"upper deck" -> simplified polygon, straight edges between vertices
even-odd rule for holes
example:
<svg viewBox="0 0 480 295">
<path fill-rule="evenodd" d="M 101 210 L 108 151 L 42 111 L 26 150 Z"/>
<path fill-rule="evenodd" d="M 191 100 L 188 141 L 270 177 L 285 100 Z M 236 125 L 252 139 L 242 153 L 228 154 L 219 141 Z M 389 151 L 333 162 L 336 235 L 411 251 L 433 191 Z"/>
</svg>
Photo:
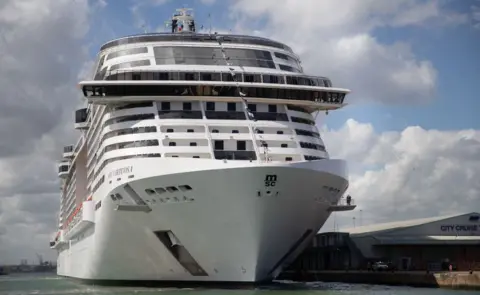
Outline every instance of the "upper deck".
<svg viewBox="0 0 480 295">
<path fill-rule="evenodd" d="M 188 93 L 195 100 L 237 100 L 239 93 L 253 101 L 274 103 L 271 99 L 277 99 L 276 103 L 296 103 L 300 101 L 306 101 L 322 109 L 335 109 L 341 107 L 345 96 L 350 90 L 333 87 L 329 78 L 305 75 L 300 59 L 289 46 L 269 39 L 255 36 L 224 34 L 200 34 L 196 32 L 193 14 L 186 13 L 188 9 L 178 9 L 179 13 L 174 14 L 170 21 L 171 33 L 141 34 L 119 38 L 108 42 L 101 47 L 95 73 L 91 81 L 83 81 L 78 83 L 90 103 L 107 103 L 137 99 L 164 99 L 162 97 L 175 96 L 179 93 Z M 212 87 L 213 91 L 203 91 L 203 87 Z"/>
<path fill-rule="evenodd" d="M 194 16 L 192 9 L 186 8 L 179 8 L 175 14 L 173 14 L 171 19 L 167 24 L 171 29 L 171 33 L 158 33 L 140 34 L 128 36 L 112 40 L 101 46 L 101 51 L 104 51 L 110 48 L 130 44 L 158 42 L 193 43 L 216 44 L 221 37 L 222 43 L 230 44 L 251 45 L 270 47 L 287 51 L 293 54 L 292 48 L 284 44 L 265 38 L 253 36 L 241 35 L 209 33 L 210 34 L 202 34 L 196 33 L 196 26 Z"/>
<path fill-rule="evenodd" d="M 287 51 L 294 54 L 293 50 L 288 46 L 279 42 L 271 40 L 266 38 L 246 35 L 222 34 L 206 34 L 190 32 L 186 33 L 157 33 L 139 34 L 127 36 L 110 41 L 101 46 L 100 52 L 110 48 L 123 45 L 153 42 L 181 42 L 194 43 L 217 44 L 217 37 L 223 37 L 223 42 L 227 44 L 253 45 L 271 47 Z"/>
</svg>

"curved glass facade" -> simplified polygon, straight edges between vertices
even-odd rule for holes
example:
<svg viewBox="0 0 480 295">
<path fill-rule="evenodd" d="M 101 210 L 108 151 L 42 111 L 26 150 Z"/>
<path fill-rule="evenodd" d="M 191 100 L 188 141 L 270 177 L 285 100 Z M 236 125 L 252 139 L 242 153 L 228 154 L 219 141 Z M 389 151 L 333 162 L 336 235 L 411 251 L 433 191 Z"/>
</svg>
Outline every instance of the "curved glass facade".
<svg viewBox="0 0 480 295">
<path fill-rule="evenodd" d="M 228 44 L 241 44 L 265 46 L 282 49 L 293 53 L 292 49 L 288 46 L 284 44 L 264 38 L 244 35 L 200 34 L 182 34 L 156 33 L 158 34 L 139 35 L 131 36 L 111 41 L 105 44 L 101 48 L 101 50 L 121 45 L 130 44 L 149 42 L 170 42 L 174 41 L 185 42 L 202 42 L 218 44 L 216 39 L 217 35 L 223 37 L 223 43 Z"/>
<path fill-rule="evenodd" d="M 137 48 L 134 48 L 116 51 L 109 54 L 108 55 L 106 60 L 109 60 L 113 58 L 129 55 L 133 55 L 137 54 L 148 53 L 148 48 L 146 47 L 141 47 Z"/>
<path fill-rule="evenodd" d="M 177 46 L 165 47 L 154 47 L 154 52 L 156 63 L 157 65 L 176 64 L 199 65 L 226 65 L 222 52 L 222 49 L 211 47 L 191 47 Z M 268 51 L 247 49 L 224 49 L 224 51 L 231 64 L 235 66 L 242 66 L 268 68 L 275 68 L 271 53 Z"/>
</svg>

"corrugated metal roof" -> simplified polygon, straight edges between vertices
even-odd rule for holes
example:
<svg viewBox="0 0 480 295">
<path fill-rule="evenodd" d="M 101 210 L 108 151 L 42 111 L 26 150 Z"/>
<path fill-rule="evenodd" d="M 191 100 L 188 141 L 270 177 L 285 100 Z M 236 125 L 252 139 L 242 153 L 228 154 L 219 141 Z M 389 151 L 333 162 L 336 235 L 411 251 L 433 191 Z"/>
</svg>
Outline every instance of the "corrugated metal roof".
<svg viewBox="0 0 480 295">
<path fill-rule="evenodd" d="M 455 214 L 453 215 L 441 216 L 411 220 L 401 221 L 392 222 L 362 226 L 354 227 L 356 228 L 341 229 L 340 231 L 349 233 L 352 235 L 358 235 L 367 234 L 390 231 L 390 230 L 407 228 L 411 227 L 439 221 L 451 218 L 456 217 L 467 215 L 480 214 L 476 212 L 472 212 L 470 213 Z"/>
</svg>

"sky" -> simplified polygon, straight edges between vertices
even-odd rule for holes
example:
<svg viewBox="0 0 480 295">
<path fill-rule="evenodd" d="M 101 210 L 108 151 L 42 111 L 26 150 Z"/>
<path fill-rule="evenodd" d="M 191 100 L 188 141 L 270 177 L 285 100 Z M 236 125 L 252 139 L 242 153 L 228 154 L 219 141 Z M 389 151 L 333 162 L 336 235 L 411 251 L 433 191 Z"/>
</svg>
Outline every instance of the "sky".
<svg viewBox="0 0 480 295">
<path fill-rule="evenodd" d="M 131 34 L 165 30 L 164 23 L 176 9 L 183 6 L 195 9 L 197 24 L 204 25 L 204 30 L 263 36 L 288 44 L 301 58 L 304 69 L 309 74 L 329 77 L 335 86 L 351 89 L 345 108 L 318 116 L 317 123 L 332 158 L 346 159 L 351 167 L 349 192 L 357 205 L 356 211 L 335 213 L 335 224 L 340 229 L 352 226 L 354 221 L 363 225 L 398 220 L 480 211 L 480 118 L 476 115 L 480 110 L 480 99 L 477 89 L 480 79 L 480 0 L 397 0 L 393 1 L 377 0 L 181 0 L 1 0 L 0 5 L 0 139 L 0 263 L 14 264 L 25 258 L 34 263 L 38 252 L 46 259 L 55 259 L 55 253 L 48 248 L 49 239 L 57 226 L 60 195 L 56 161 L 60 159 L 63 146 L 75 143 L 79 134 L 73 128 L 74 110 L 84 103 L 75 85 L 89 74 L 100 46 L 109 40 Z M 322 231 L 333 231 L 333 216 L 324 226 Z"/>
</svg>

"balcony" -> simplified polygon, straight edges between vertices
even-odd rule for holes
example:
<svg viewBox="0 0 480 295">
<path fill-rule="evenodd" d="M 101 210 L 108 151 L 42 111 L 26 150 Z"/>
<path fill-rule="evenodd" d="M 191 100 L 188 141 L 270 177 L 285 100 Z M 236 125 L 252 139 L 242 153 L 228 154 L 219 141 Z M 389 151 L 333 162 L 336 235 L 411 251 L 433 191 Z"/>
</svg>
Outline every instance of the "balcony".
<svg viewBox="0 0 480 295">
<path fill-rule="evenodd" d="M 68 162 L 60 162 L 58 166 L 58 176 L 61 178 L 65 178 L 68 174 L 70 166 L 70 163 Z"/>
<path fill-rule="evenodd" d="M 214 153 L 215 159 L 220 160 L 248 160 L 252 161 L 257 159 L 254 151 L 233 151 L 215 150 Z"/>
<path fill-rule="evenodd" d="M 74 157 L 74 149 L 73 145 L 67 145 L 69 146 L 65 146 L 63 150 L 63 157 L 69 159 Z"/>
<path fill-rule="evenodd" d="M 355 209 L 357 207 L 356 206 L 353 199 L 350 195 L 347 195 L 347 197 L 343 197 L 336 203 L 332 203 L 328 209 L 328 211 L 332 212 L 343 211 L 350 211 Z"/>
<path fill-rule="evenodd" d="M 87 108 L 84 108 L 76 110 L 75 115 L 75 129 L 88 129 L 89 127 L 88 116 L 88 112 Z"/>
</svg>

